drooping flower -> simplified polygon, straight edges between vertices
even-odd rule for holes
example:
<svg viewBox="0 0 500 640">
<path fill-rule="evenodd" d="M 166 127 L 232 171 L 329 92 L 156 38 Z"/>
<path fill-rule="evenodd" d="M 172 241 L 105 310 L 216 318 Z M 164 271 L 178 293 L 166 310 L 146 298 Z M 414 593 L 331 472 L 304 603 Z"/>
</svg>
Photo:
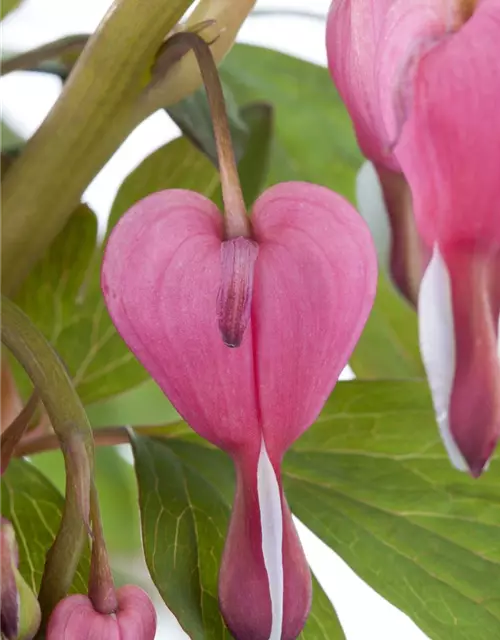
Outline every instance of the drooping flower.
<svg viewBox="0 0 500 640">
<path fill-rule="evenodd" d="M 96 611 L 89 597 L 81 594 L 69 596 L 59 602 L 53 611 L 49 620 L 46 634 L 47 640 L 154 640 L 156 631 L 156 611 L 148 595 L 141 588 L 131 585 L 120 587 L 116 592 L 118 607 L 112 615 Z"/>
<path fill-rule="evenodd" d="M 443 441 L 455 466 L 479 476 L 493 452 L 500 435 L 500 352 L 499 343 L 500 281 L 500 134 L 498 42 L 500 35 L 500 5 L 497 0 L 422 0 L 415 4 L 402 0 L 342 0 L 332 3 L 327 30 L 327 43 L 330 71 L 352 117 L 361 148 L 378 169 L 391 219 L 409 216 L 398 206 L 391 206 L 392 187 L 385 188 L 392 179 L 408 183 L 418 237 L 415 245 L 421 257 L 421 282 L 418 297 L 420 345 Z"/>
<path fill-rule="evenodd" d="M 108 310 L 122 338 L 155 379 L 181 415 L 199 435 L 226 451 L 235 462 L 237 483 L 232 514 L 219 577 L 219 600 L 227 625 L 238 640 L 292 640 L 298 636 L 307 618 L 311 597 L 310 573 L 282 489 L 280 468 L 284 452 L 300 434 L 314 422 L 357 341 L 370 310 L 376 288 L 376 260 L 371 238 L 361 217 L 341 197 L 322 187 L 304 183 L 285 183 L 270 188 L 254 204 L 249 233 L 231 232 L 215 205 L 199 194 L 178 189 L 152 194 L 132 207 L 113 230 L 105 254 L 102 271 L 102 287 Z"/>
<path fill-rule="evenodd" d="M 17 544 L 14 530 L 11 523 L 6 519 L 2 517 L 0 527 L 0 558 L 1 578 L 0 587 L 1 629 L 2 638 L 9 640 L 31 640 L 35 635 L 40 625 L 41 615 L 39 604 L 36 597 L 18 570 L 19 561 Z"/>
</svg>

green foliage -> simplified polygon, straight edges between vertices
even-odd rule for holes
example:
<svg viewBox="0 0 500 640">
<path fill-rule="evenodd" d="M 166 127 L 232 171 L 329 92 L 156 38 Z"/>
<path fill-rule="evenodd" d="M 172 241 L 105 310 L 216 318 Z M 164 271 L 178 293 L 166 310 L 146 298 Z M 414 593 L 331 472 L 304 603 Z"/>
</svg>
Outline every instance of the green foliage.
<svg viewBox="0 0 500 640">
<path fill-rule="evenodd" d="M 63 496 L 59 492 L 42 474 L 27 461 L 19 460 L 12 460 L 2 477 L 1 508 L 2 515 L 14 525 L 19 551 L 19 568 L 22 575 L 34 592 L 38 592 L 45 563 L 45 557 L 54 540 L 61 519 L 64 502 Z M 72 592 L 86 593 L 89 565 L 89 555 L 87 549 L 82 556 L 73 584 Z"/>
<path fill-rule="evenodd" d="M 95 479 L 101 507 L 101 513 L 108 550 L 113 554 L 136 554 L 140 549 L 140 540 L 139 533 L 140 529 L 137 505 L 137 488 L 132 467 L 119 453 L 116 447 L 98 447 L 95 452 Z M 50 480 L 60 492 L 64 494 L 65 476 L 64 463 L 60 451 L 51 451 L 33 456 L 32 464 Z"/>
<path fill-rule="evenodd" d="M 229 518 L 234 482 L 233 465 L 224 453 L 207 447 L 178 440 L 158 440 L 139 435 L 138 430 L 132 440 L 138 482 L 145 556 L 152 577 L 163 598 L 192 640 L 231 638 L 218 609 L 217 592 L 217 575 Z M 300 637 L 304 640 L 342 640 L 344 637 L 333 609 L 316 580 L 311 618 Z"/>
<path fill-rule="evenodd" d="M 221 76 L 225 85 L 231 90 L 240 105 L 256 101 L 263 101 L 271 103 L 275 111 L 275 138 L 271 153 L 268 185 L 287 180 L 302 180 L 315 182 L 330 187 L 353 201 L 356 172 L 362 164 L 362 157 L 356 143 L 350 119 L 334 87 L 327 70 L 316 65 L 267 49 L 246 45 L 235 45 L 221 66 Z"/>
<path fill-rule="evenodd" d="M 417 317 L 415 312 L 391 284 L 384 273 L 380 273 L 378 281 L 377 294 L 372 311 L 361 336 L 351 357 L 350 364 L 357 376 L 364 379 L 371 379 L 424 378 L 424 372 L 419 350 L 418 337 Z"/>
<path fill-rule="evenodd" d="M 202 87 L 180 102 L 167 108 L 167 112 L 183 133 L 192 143 L 210 159 L 214 166 L 218 166 L 218 161 L 210 110 L 205 89 Z M 228 87 L 223 87 L 226 107 L 235 156 L 238 162 L 243 155 L 249 134 L 247 124 L 241 116 L 239 108 L 232 93 Z"/>
</svg>

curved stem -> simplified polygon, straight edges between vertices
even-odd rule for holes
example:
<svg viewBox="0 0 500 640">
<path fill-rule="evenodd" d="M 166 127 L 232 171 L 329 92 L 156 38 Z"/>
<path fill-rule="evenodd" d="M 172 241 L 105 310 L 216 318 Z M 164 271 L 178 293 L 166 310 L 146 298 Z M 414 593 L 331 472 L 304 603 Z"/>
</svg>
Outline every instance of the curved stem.
<svg viewBox="0 0 500 640">
<path fill-rule="evenodd" d="M 56 434 L 65 459 L 66 479 L 66 496 L 60 526 L 52 546 L 47 554 L 39 595 L 42 617 L 41 635 L 54 606 L 66 595 L 72 584 L 85 539 L 85 526 L 89 516 L 90 483 L 93 465 L 93 445 L 91 429 L 84 409 L 62 362 L 39 330 L 32 325 L 28 317 L 9 300 L 2 297 L 2 341 L 22 365 L 28 374 L 45 407 Z"/>
<path fill-rule="evenodd" d="M 16 447 L 28 427 L 29 423 L 35 412 L 39 402 L 39 398 L 37 393 L 33 392 L 27 403 L 19 414 L 2 434 L 0 450 L 1 452 L 1 469 L 2 473 L 5 471 Z"/>
<path fill-rule="evenodd" d="M 225 214 L 226 238 L 247 237 L 251 235 L 250 223 L 248 218 L 240 184 L 227 115 L 222 87 L 217 68 L 209 46 L 201 37 L 194 33 L 188 32 L 174 34 L 166 43 L 158 62 L 164 70 L 174 64 L 191 49 L 194 53 L 200 69 L 209 104 L 218 156 L 218 160 Z M 151 89 L 155 88 L 153 82 Z"/>
<path fill-rule="evenodd" d="M 88 586 L 88 594 L 94 609 L 100 613 L 108 615 L 115 612 L 118 606 L 110 564 L 105 541 L 100 513 L 97 491 L 94 481 L 91 485 L 90 502 L 90 508 L 92 524 L 92 550 L 90 572 Z"/>
<path fill-rule="evenodd" d="M 12 72 L 22 70 L 28 70 L 49 59 L 58 57 L 63 54 L 74 53 L 79 54 L 87 43 L 89 35 L 85 34 L 69 36 L 8 58 L 3 61 L 0 71 L 0 75 L 6 75 Z"/>
</svg>

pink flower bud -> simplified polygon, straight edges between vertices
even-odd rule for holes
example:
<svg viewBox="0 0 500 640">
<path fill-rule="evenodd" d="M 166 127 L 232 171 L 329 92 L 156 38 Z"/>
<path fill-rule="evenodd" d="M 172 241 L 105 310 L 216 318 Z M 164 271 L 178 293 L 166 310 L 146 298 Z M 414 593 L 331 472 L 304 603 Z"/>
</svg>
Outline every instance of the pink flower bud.
<svg viewBox="0 0 500 640">
<path fill-rule="evenodd" d="M 135 204 L 119 221 L 108 242 L 102 269 L 102 286 L 108 310 L 120 334 L 193 429 L 232 456 L 237 470 L 237 489 L 220 575 L 219 596 L 225 620 L 237 640 L 290 640 L 297 637 L 307 617 L 311 596 L 309 571 L 281 488 L 280 469 L 283 453 L 316 418 L 355 345 L 369 313 L 376 289 L 376 258 L 371 238 L 364 222 L 345 200 L 325 188 L 305 183 L 284 183 L 270 188 L 256 202 L 252 211 L 252 239 L 224 240 L 222 216 L 213 203 L 197 193 L 175 190 L 156 193 Z M 227 344 L 240 347 L 230 350 L 220 338 L 221 331 Z"/>
<path fill-rule="evenodd" d="M 500 92 L 500 68 L 498 64 L 500 5 L 497 0 L 456 0 L 452 2 L 428 0 L 412 3 L 402 0 L 347 0 L 333 3 L 328 20 L 327 43 L 330 70 L 354 122 L 360 146 L 376 166 L 383 183 L 391 221 L 402 220 L 391 208 L 387 171 L 402 172 L 410 188 L 418 238 L 407 246 L 418 247 L 423 276 L 418 297 L 420 344 L 442 438 L 454 465 L 479 476 L 500 437 L 500 341 L 499 328 L 500 288 L 497 283 L 500 270 L 500 112 L 497 105 Z M 410 282 L 403 273 L 402 284 Z"/>
<path fill-rule="evenodd" d="M 46 636 L 47 640 L 154 640 L 156 631 L 156 611 L 148 595 L 140 588 L 132 585 L 128 585 L 118 589 L 116 593 L 118 607 L 115 613 L 108 615 L 95 611 L 89 598 L 84 595 L 72 595 L 59 602 L 52 613 L 48 624 Z"/>
<path fill-rule="evenodd" d="M 40 625 L 41 615 L 39 604 L 36 597 L 21 575 L 18 570 L 18 552 L 14 529 L 9 521 L 2 517 L 0 528 L 0 542 L 1 548 L 0 563 L 1 573 L 0 594 L 1 616 L 1 635 L 7 640 L 31 640 L 35 635 Z"/>
</svg>

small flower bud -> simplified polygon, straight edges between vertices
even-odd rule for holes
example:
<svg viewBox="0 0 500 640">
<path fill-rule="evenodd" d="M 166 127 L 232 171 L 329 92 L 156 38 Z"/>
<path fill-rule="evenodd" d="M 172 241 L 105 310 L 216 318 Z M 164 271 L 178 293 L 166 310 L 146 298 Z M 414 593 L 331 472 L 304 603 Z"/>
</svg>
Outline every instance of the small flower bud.
<svg viewBox="0 0 500 640">
<path fill-rule="evenodd" d="M 1 551 L 1 634 L 8 640 L 31 640 L 39 628 L 41 617 L 39 604 L 35 596 L 17 569 L 18 561 L 18 552 L 14 529 L 8 520 L 2 518 L 0 529 Z"/>
<path fill-rule="evenodd" d="M 89 597 L 84 595 L 72 595 L 59 602 L 52 613 L 48 625 L 46 639 L 52 640 L 154 640 L 157 622 L 155 609 L 148 595 L 140 588 L 132 585 L 128 585 L 116 590 L 118 608 L 112 615 L 102 614 L 95 610 Z"/>
</svg>

